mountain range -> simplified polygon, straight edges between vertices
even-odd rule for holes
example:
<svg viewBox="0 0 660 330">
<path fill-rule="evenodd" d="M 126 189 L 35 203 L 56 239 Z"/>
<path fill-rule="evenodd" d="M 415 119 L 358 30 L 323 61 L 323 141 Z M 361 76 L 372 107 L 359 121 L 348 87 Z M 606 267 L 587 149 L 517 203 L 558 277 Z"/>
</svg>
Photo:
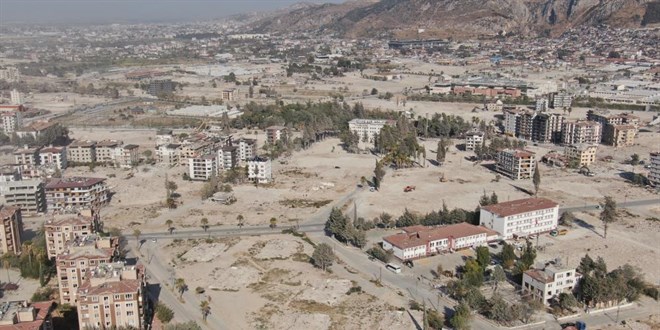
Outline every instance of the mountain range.
<svg viewBox="0 0 660 330">
<path fill-rule="evenodd" d="M 251 25 L 253 32 L 266 32 L 297 33 L 310 32 L 349 38 L 377 37 L 402 39 L 419 38 L 447 38 L 462 39 L 496 35 L 504 32 L 527 36 L 547 35 L 552 36 L 558 35 L 568 29 L 586 26 L 608 25 L 613 27 L 630 28 L 652 25 L 660 23 L 660 1 L 656 0 L 379 0 L 359 0 L 336 4 L 298 4 L 285 11 L 261 18 Z"/>
</svg>

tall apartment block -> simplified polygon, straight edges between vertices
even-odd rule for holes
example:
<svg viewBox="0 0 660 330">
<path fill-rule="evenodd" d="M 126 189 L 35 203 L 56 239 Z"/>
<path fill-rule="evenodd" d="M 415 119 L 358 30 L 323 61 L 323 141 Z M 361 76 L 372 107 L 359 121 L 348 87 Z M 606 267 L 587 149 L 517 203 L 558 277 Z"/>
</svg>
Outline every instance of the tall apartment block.
<svg viewBox="0 0 660 330">
<path fill-rule="evenodd" d="M 0 251 L 4 254 L 10 253 L 17 254 L 21 253 L 22 236 L 23 232 L 22 215 L 20 208 L 13 206 L 0 205 Z"/>
<path fill-rule="evenodd" d="M 497 171 L 513 180 L 528 179 L 532 177 L 536 166 L 536 158 L 534 153 L 524 150 L 505 149 L 498 153 L 496 169 Z"/>
</svg>

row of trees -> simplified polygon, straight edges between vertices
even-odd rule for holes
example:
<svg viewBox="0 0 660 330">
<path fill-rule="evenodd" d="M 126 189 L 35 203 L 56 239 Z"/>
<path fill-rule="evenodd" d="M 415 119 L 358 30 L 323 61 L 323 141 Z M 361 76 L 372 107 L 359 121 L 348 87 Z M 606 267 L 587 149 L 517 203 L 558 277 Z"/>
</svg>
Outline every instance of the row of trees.
<svg viewBox="0 0 660 330">
<path fill-rule="evenodd" d="M 51 145 L 65 145 L 70 142 L 69 131 L 66 127 L 57 124 L 49 127 L 39 134 L 37 138 L 30 134 L 27 134 L 22 137 L 15 133 L 11 136 L 10 140 L 13 145 L 21 147 L 25 145 L 32 146 L 37 146 L 41 147 Z M 0 138 L 4 143 L 10 142 L 6 138 Z"/>
<path fill-rule="evenodd" d="M 501 150 L 506 149 L 520 149 L 526 147 L 526 142 L 522 140 L 512 139 L 506 138 L 491 138 L 489 144 L 485 138 L 481 145 L 476 145 L 474 151 L 477 158 L 479 160 L 496 159 L 497 155 Z"/>
<path fill-rule="evenodd" d="M 352 221 L 337 208 L 333 208 L 325 225 L 325 230 L 326 234 L 333 236 L 338 240 L 344 243 L 349 243 L 354 246 L 361 248 L 366 245 L 366 234 L 365 230 L 357 228 Z"/>
<path fill-rule="evenodd" d="M 582 276 L 576 292 L 577 299 L 588 306 L 596 306 L 600 304 L 613 302 L 617 304 L 624 301 L 635 301 L 645 292 L 652 291 L 653 288 L 647 284 L 638 270 L 627 264 L 616 269 L 610 272 L 607 271 L 607 266 L 603 258 L 599 257 L 594 261 L 588 254 L 583 257 L 577 270 Z"/>
</svg>

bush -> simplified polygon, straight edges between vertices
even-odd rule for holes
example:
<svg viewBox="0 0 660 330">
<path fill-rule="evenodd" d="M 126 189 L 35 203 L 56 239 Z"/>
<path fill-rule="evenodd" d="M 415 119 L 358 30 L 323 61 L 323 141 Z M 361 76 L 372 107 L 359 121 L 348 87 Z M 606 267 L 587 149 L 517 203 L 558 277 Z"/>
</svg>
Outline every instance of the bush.
<svg viewBox="0 0 660 330">
<path fill-rule="evenodd" d="M 378 245 L 375 246 L 370 249 L 366 253 L 377 259 L 385 263 L 388 263 L 391 257 L 391 254 Z"/>
<path fill-rule="evenodd" d="M 410 300 L 409 304 L 409 308 L 412 310 L 421 311 L 423 311 L 423 307 L 418 302 L 414 300 Z"/>
<path fill-rule="evenodd" d="M 658 300 L 660 296 L 659 291 L 657 287 L 648 287 L 643 290 L 644 294 L 652 298 L 657 301 Z"/>
<path fill-rule="evenodd" d="M 36 302 L 47 301 L 51 299 L 51 295 L 53 294 L 54 290 L 53 288 L 42 288 L 44 289 L 39 289 L 35 292 L 31 298 L 31 302 Z"/>
<path fill-rule="evenodd" d="M 346 294 L 349 295 L 353 293 L 358 293 L 358 294 L 362 293 L 362 288 L 359 286 L 353 286 L 348 290 Z"/>
<path fill-rule="evenodd" d="M 157 303 L 156 307 L 155 308 L 155 314 L 158 319 L 163 323 L 168 323 L 172 320 L 174 316 L 174 312 L 167 306 L 161 303 Z"/>
<path fill-rule="evenodd" d="M 201 287 L 196 287 L 195 292 L 198 294 L 203 294 L 205 291 L 205 289 Z"/>
</svg>

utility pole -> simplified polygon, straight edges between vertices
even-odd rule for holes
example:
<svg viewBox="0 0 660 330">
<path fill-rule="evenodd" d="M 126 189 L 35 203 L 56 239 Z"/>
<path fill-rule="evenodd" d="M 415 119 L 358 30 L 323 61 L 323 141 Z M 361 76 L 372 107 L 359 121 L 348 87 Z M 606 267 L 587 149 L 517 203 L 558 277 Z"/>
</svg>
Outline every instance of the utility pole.
<svg viewBox="0 0 660 330">
<path fill-rule="evenodd" d="M 428 324 L 426 307 L 425 299 L 423 302 L 423 330 L 427 330 L 428 328 Z"/>
</svg>

